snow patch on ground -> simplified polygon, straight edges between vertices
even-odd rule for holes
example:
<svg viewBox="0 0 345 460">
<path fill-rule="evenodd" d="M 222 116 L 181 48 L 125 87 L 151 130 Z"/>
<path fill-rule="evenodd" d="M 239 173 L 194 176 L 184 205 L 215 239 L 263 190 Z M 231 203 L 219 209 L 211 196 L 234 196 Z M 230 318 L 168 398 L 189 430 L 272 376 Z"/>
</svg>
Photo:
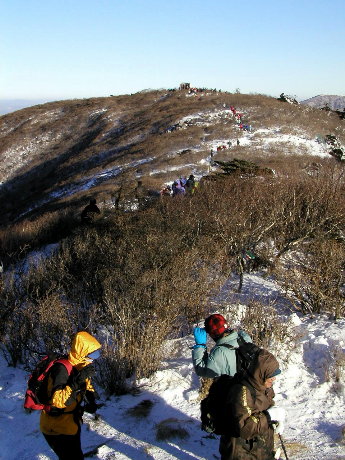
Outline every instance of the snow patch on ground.
<svg viewBox="0 0 345 460">
<path fill-rule="evenodd" d="M 107 112 L 109 110 L 106 108 L 101 108 L 96 110 L 95 110 L 91 112 L 90 111 L 89 117 L 90 119 L 94 118 L 103 113 Z"/>
<path fill-rule="evenodd" d="M 303 132 L 299 135 L 285 134 L 280 133 L 278 128 L 269 130 L 263 129 L 256 131 L 252 134 L 251 139 L 254 145 L 256 144 L 258 148 L 267 147 L 273 144 L 279 144 L 279 147 L 284 148 L 283 152 L 305 155 L 305 154 L 314 155 L 322 157 L 330 157 L 326 147 L 315 139 L 309 139 Z M 262 137 L 263 133 L 265 137 Z"/>
<path fill-rule="evenodd" d="M 64 114 L 63 108 L 59 108 L 55 109 L 38 114 L 33 118 L 32 116 L 32 119 L 31 124 L 35 124 L 43 122 L 48 122 L 55 121 L 61 118 Z"/>
<path fill-rule="evenodd" d="M 35 153 L 39 153 L 47 143 L 56 142 L 62 137 L 63 133 L 48 132 L 37 136 L 29 140 L 23 140 L 22 144 L 17 147 L 9 149 L 3 152 L 1 159 L 0 173 L 1 181 L 4 182 L 8 180 L 15 175 L 20 168 L 32 161 Z"/>
</svg>

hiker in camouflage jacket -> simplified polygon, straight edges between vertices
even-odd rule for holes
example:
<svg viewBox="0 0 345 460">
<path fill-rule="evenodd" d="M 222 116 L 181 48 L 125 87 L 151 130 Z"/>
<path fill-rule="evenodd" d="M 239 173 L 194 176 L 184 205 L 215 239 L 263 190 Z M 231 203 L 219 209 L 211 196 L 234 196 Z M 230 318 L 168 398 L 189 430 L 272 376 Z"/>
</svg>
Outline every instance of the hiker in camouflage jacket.
<svg viewBox="0 0 345 460">
<path fill-rule="evenodd" d="M 275 412 L 272 410 L 274 394 L 272 386 L 276 376 L 280 373 L 278 361 L 271 353 L 265 350 L 261 350 L 256 359 L 241 382 L 231 387 L 226 404 L 229 415 L 229 434 L 221 436 L 220 445 L 221 460 L 274 460 L 274 428 L 281 434 L 283 420 L 273 420 L 272 417 L 278 408 L 274 408 Z M 278 431 L 279 422 L 281 424 Z"/>
</svg>

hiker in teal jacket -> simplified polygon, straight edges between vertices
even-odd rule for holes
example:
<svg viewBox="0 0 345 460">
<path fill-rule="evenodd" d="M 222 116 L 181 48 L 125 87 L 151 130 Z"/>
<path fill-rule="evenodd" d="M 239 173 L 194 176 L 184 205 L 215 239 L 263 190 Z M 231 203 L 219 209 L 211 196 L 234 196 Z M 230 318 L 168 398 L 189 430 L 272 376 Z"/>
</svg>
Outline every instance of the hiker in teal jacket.
<svg viewBox="0 0 345 460">
<path fill-rule="evenodd" d="M 236 355 L 234 350 L 227 346 L 229 345 L 235 348 L 239 346 L 237 339 L 239 335 L 247 342 L 252 342 L 250 336 L 243 331 L 237 332 L 229 329 L 225 319 L 221 314 L 214 314 L 205 319 L 205 328 L 195 328 L 194 331 L 195 344 L 192 352 L 193 363 L 196 374 L 201 377 L 214 378 L 224 374 L 232 376 L 236 373 Z M 209 354 L 206 347 L 207 338 L 207 333 L 211 336 L 216 343 Z"/>
</svg>

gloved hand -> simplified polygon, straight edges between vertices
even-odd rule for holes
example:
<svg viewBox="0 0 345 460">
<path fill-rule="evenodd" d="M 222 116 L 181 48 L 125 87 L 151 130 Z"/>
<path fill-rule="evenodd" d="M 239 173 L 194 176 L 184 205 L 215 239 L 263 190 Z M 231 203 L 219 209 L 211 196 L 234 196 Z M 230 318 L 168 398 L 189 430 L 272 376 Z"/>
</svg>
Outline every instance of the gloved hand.
<svg viewBox="0 0 345 460">
<path fill-rule="evenodd" d="M 286 414 L 284 409 L 282 408 L 276 407 L 272 407 L 267 410 L 267 411 L 270 417 L 270 423 L 274 429 L 275 433 L 282 434 L 284 429 L 285 424 L 285 420 Z"/>
<path fill-rule="evenodd" d="M 68 383 L 72 390 L 76 391 L 81 389 L 85 387 L 85 381 L 87 378 L 91 378 L 95 373 L 95 368 L 91 365 L 89 365 L 84 367 L 79 371 L 73 371 Z"/>
<path fill-rule="evenodd" d="M 89 413 L 93 414 L 97 411 L 98 407 L 98 406 L 95 401 L 95 396 L 94 392 L 90 391 L 86 391 L 85 397 L 86 403 L 84 406 L 84 411 Z"/>
<path fill-rule="evenodd" d="M 207 334 L 205 329 L 203 328 L 196 327 L 193 332 L 194 338 L 197 346 L 202 346 L 206 347 L 207 338 Z"/>
</svg>

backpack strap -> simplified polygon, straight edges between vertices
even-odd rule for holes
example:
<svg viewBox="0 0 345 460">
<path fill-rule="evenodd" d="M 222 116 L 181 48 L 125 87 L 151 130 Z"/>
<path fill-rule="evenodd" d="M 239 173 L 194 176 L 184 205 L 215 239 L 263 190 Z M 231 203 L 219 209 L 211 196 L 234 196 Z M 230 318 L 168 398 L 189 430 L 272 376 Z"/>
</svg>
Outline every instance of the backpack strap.
<svg viewBox="0 0 345 460">
<path fill-rule="evenodd" d="M 67 360 L 69 359 L 63 358 L 59 358 L 61 359 L 57 359 L 54 363 L 60 363 L 64 365 L 65 366 L 69 376 L 70 375 L 71 375 L 73 369 L 73 365 Z"/>
<path fill-rule="evenodd" d="M 52 389 L 52 393 L 53 392 L 60 387 L 64 386 L 67 382 L 67 381 L 73 370 L 73 367 L 71 363 L 65 358 L 60 358 L 55 360 L 49 370 L 54 373 L 54 376 L 58 370 L 54 365 L 56 364 L 62 365 L 65 369 L 67 373 L 67 378 L 66 382 L 64 377 L 60 382 L 60 372 L 58 372 L 59 379 L 56 383 Z M 53 367 L 54 366 L 54 369 L 52 369 Z M 55 381 L 55 376 L 54 379 Z"/>
<path fill-rule="evenodd" d="M 243 337 L 241 333 L 240 334 L 241 330 L 240 332 L 239 330 L 238 335 L 237 341 L 239 346 L 243 345 L 247 343 L 248 343 Z"/>
<path fill-rule="evenodd" d="M 57 415 L 73 413 L 77 408 L 72 411 L 66 411 L 63 409 L 59 409 L 54 407 L 49 404 L 46 404 L 44 408 L 46 412 L 53 416 Z M 60 358 L 58 359 L 57 359 L 53 362 L 51 367 L 56 364 L 60 364 L 64 366 L 67 372 L 69 378 L 73 370 L 73 365 L 65 358 Z M 57 385 L 56 387 L 52 389 L 52 393 L 61 386 Z"/>
<path fill-rule="evenodd" d="M 237 379 L 238 383 L 247 375 L 247 367 L 243 367 L 242 362 L 243 364 L 243 359 L 240 347 L 245 344 L 253 345 L 254 346 L 256 351 L 257 346 L 248 342 L 247 342 L 242 338 L 244 337 L 239 336 L 238 345 L 238 347 L 233 346 L 229 344 L 220 344 L 216 346 L 222 347 L 220 346 L 225 347 L 235 352 L 236 360 L 236 372 L 234 376 Z M 255 389 L 249 384 L 248 383 L 248 388 L 251 392 L 254 400 L 255 398 Z"/>
</svg>

